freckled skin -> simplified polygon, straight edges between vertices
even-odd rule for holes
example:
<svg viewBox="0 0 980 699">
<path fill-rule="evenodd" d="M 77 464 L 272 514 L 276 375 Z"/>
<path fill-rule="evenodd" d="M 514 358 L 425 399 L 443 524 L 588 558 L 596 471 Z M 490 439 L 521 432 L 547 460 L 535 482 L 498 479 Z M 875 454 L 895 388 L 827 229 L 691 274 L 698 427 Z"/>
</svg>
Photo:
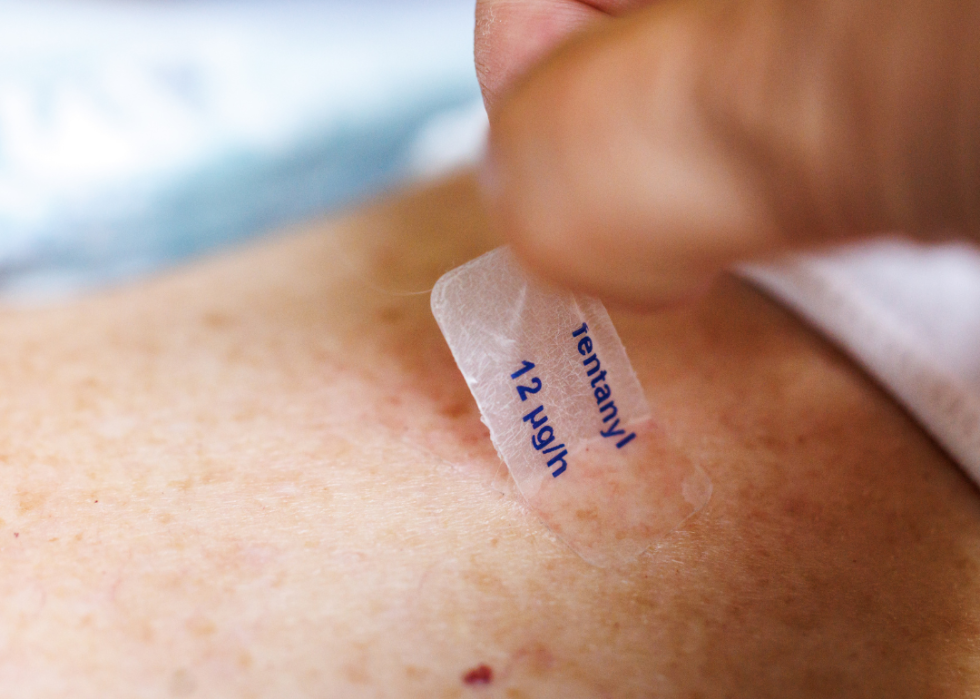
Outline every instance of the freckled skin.
<svg viewBox="0 0 980 699">
<path fill-rule="evenodd" d="M 627 428 L 640 436 L 625 449 L 620 450 L 599 435 L 574 448 L 569 457 L 570 468 L 552 483 L 548 478 L 528 501 L 535 511 L 556 535 L 587 561 L 599 566 L 629 569 L 638 556 L 704 507 L 709 502 L 711 483 L 685 450 L 675 445 L 669 435 L 653 419 L 631 422 Z"/>
<path fill-rule="evenodd" d="M 49 309 L 0 312 L 0 619 L 0 696 L 22 697 L 460 697 L 481 692 L 503 697 L 868 697 L 977 696 L 980 506 L 975 489 L 895 404 L 847 360 L 787 313 L 742 284 L 725 279 L 699 304 L 657 315 L 610 311 L 671 446 L 702 465 L 715 487 L 708 506 L 624 569 L 595 569 L 562 545 L 498 477 L 499 463 L 462 381 L 429 313 L 427 297 L 391 294 L 427 288 L 442 272 L 496 244 L 486 234 L 469 179 L 463 178 L 146 282 Z M 483 664 L 492 669 L 492 684 L 467 686 L 464 674 Z"/>
</svg>

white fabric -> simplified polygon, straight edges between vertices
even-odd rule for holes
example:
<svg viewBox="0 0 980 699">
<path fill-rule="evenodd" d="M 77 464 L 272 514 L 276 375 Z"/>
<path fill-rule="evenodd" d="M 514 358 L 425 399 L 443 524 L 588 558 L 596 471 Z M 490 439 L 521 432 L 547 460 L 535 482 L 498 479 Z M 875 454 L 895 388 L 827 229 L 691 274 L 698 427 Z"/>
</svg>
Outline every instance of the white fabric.
<svg viewBox="0 0 980 699">
<path fill-rule="evenodd" d="M 199 0 L 184 2 L 115 2 L 108 0 L 0 0 L 0 297 L 27 300 L 129 276 L 346 204 L 420 172 L 420 156 L 426 173 L 438 169 L 440 155 L 431 143 L 413 146 L 420 129 L 444 110 L 459 110 L 479 96 L 472 58 L 474 0 Z"/>
<path fill-rule="evenodd" d="M 929 246 L 898 240 L 885 240 L 844 248 L 828 254 L 799 256 L 776 265 L 742 267 L 742 273 L 824 331 L 884 385 L 921 423 L 979 485 L 980 481 L 980 250 L 964 244 Z"/>
</svg>

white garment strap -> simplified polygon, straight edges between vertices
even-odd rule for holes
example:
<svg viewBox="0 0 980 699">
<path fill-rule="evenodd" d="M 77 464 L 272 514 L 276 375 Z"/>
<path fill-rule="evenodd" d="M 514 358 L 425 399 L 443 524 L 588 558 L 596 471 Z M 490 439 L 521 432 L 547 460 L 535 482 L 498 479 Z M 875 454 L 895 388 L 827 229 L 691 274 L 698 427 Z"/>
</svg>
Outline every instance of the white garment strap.
<svg viewBox="0 0 980 699">
<path fill-rule="evenodd" d="M 883 384 L 947 450 L 974 481 L 980 485 L 980 249 L 963 244 L 926 246 L 899 240 L 887 240 L 846 247 L 827 254 L 797 256 L 776 264 L 743 266 L 738 272 L 786 304 L 827 334 Z"/>
</svg>

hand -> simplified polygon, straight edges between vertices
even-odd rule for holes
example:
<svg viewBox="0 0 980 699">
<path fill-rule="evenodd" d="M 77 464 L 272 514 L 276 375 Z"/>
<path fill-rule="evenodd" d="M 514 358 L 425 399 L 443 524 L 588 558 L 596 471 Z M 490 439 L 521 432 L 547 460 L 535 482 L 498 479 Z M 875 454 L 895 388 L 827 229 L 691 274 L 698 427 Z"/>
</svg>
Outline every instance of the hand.
<svg viewBox="0 0 980 699">
<path fill-rule="evenodd" d="M 491 120 L 491 148 L 484 180 L 493 218 L 523 258 L 542 275 L 569 286 L 634 303 L 655 304 L 689 296 L 732 262 L 892 230 L 927 238 L 955 231 L 977 238 L 980 211 L 980 3 L 930 0 L 823 0 L 741 0 L 634 2 L 627 0 L 480 0 L 477 7 L 476 64 Z"/>
</svg>

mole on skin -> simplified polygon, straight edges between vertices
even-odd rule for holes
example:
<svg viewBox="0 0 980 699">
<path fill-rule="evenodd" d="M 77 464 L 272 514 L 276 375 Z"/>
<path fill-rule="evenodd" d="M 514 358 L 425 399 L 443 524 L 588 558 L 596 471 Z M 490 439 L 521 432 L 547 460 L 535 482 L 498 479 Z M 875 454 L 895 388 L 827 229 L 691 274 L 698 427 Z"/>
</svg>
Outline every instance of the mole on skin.
<svg viewBox="0 0 980 699">
<path fill-rule="evenodd" d="M 466 672 L 463 676 L 463 682 L 468 685 L 491 684 L 493 677 L 493 672 L 491 667 L 485 664 L 481 664 Z"/>
</svg>

